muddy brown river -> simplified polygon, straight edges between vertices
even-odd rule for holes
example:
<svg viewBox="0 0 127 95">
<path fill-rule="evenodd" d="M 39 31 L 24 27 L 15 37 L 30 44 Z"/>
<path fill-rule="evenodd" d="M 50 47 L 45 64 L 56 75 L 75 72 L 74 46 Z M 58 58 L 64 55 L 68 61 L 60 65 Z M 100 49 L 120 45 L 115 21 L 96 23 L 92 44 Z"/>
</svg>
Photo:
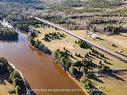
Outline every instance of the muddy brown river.
<svg viewBox="0 0 127 95">
<path fill-rule="evenodd" d="M 17 69 L 18 69 L 22 72 L 24 77 L 30 85 L 31 87 L 37 95 L 86 95 L 81 89 L 76 82 L 75 82 L 68 76 L 66 72 L 61 69 L 57 64 L 54 64 L 54 62 L 52 58 L 47 55 L 43 53 L 38 51 L 31 47 L 30 46 L 27 42 L 27 35 L 25 34 L 20 33 L 18 42 L 0 42 L 0 56 L 3 57 L 7 58 L 7 60 L 8 60 L 15 65 Z"/>
</svg>

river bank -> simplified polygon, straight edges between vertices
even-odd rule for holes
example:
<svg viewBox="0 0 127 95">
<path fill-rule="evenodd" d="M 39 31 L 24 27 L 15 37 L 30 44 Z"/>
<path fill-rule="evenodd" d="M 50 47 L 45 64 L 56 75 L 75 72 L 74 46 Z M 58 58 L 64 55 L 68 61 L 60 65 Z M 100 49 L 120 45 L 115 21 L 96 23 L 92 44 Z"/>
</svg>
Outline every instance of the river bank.
<svg viewBox="0 0 127 95">
<path fill-rule="evenodd" d="M 18 30 L 15 31 L 19 34 L 18 37 L 18 42 L 0 42 L 0 56 L 4 56 L 5 57 L 12 63 L 14 63 L 15 67 L 17 67 L 23 74 L 25 78 L 28 82 L 30 84 L 28 84 L 37 95 L 68 95 L 66 94 L 73 95 L 83 95 L 85 94 L 81 91 L 78 91 L 79 88 L 80 90 L 80 87 L 70 78 L 69 77 L 66 72 L 63 71 L 57 64 L 53 64 L 54 62 L 54 60 L 50 59 L 52 58 L 48 56 L 43 52 L 41 52 L 32 47 L 28 44 L 28 34 L 26 34 L 22 33 Z M 73 89 L 77 89 L 77 90 L 73 90 Z M 14 30 L 16 29 L 15 27 Z M 53 90 L 56 89 L 55 91 Z M 48 76 L 47 74 L 48 72 Z M 56 77 L 57 75 L 57 79 Z M 32 75 L 34 76 L 31 76 Z M 51 90 L 48 90 L 49 89 Z"/>
<path fill-rule="evenodd" d="M 23 75 L 20 70 L 16 69 L 16 68 L 12 63 L 8 62 L 9 64 L 14 70 L 15 71 L 19 73 L 24 83 L 26 88 L 24 89 L 26 89 L 26 93 L 29 95 L 35 95 L 35 93 L 34 93 L 29 85 L 29 84 L 25 79 Z"/>
<path fill-rule="evenodd" d="M 64 69 L 59 63 L 58 65 L 62 70 L 66 72 L 69 77 L 70 78 L 78 85 L 85 94 L 85 95 L 89 95 L 87 91 L 83 88 L 77 79 L 72 76 L 71 76 L 69 72 L 64 70 Z M 32 45 L 29 41 L 28 43 L 29 45 L 37 50 L 39 50 L 40 52 L 40 50 Z M 52 57 L 54 56 L 50 56 L 54 61 L 55 63 L 55 59 Z M 43 51 L 41 51 L 41 52 L 45 52 Z"/>
<path fill-rule="evenodd" d="M 70 74 L 67 70 L 66 72 L 63 67 L 59 64 L 58 64 L 68 75 L 73 81 L 77 84 L 86 95 L 89 95 L 87 91 L 82 87 L 78 80 L 71 75 Z M 53 57 L 52 56 L 52 58 L 53 58 Z M 55 60 L 54 59 L 54 61 L 55 61 Z"/>
<path fill-rule="evenodd" d="M 85 94 L 85 95 L 89 95 L 87 91 L 82 87 L 78 80 L 71 75 L 67 70 L 66 71 L 64 67 L 62 67 L 59 63 L 58 65 L 62 70 L 66 72 L 69 77 L 70 78 L 78 85 Z M 42 52 L 46 52 L 42 50 L 43 51 L 40 50 L 36 47 L 32 45 L 30 40 L 28 40 L 28 43 L 29 45 L 37 50 L 41 51 Z M 50 57 L 54 60 L 53 61 L 55 62 L 56 65 L 56 60 L 54 58 L 52 53 Z M 53 51 L 48 48 L 51 52 L 55 52 Z"/>
<path fill-rule="evenodd" d="M 25 95 L 23 94 L 28 95 L 34 95 L 33 91 L 32 90 L 27 84 L 27 82 L 24 78 L 21 72 L 17 69 L 16 68 L 13 64 L 6 59 L 2 57 L 0 59 L 0 64 L 1 62 L 0 67 L 1 67 L 0 72 L 1 84 L 5 84 L 4 80 L 5 82 L 5 80 L 9 83 L 15 88 L 13 89 L 11 89 L 7 92 L 10 94 L 14 94 L 18 95 L 22 94 Z"/>
<path fill-rule="evenodd" d="M 54 60 L 49 56 L 44 53 L 37 50 L 34 49 L 36 48 L 32 48 L 28 43 L 28 41 L 27 39 L 28 35 L 26 34 L 20 33 L 19 35 L 18 42 L 0 42 L 0 56 L 2 56 L 6 58 L 12 63 L 13 63 L 16 68 L 21 71 L 24 76 L 24 77 L 27 81 L 32 89 L 35 93 L 35 94 L 40 95 L 77 95 L 83 95 L 85 94 L 81 91 L 73 91 L 74 88 L 76 90 L 80 89 L 78 85 L 71 79 L 69 77 L 66 72 L 65 72 L 56 64 L 54 64 Z M 49 91 L 45 91 L 49 89 L 51 90 Z M 55 88 L 58 91 L 54 91 Z"/>
<path fill-rule="evenodd" d="M 63 38 L 55 39 L 51 39 L 52 35 L 56 33 L 57 34 L 62 33 L 60 34 L 64 33 L 61 31 L 46 27 L 44 28 L 42 27 L 34 29 L 37 31 L 39 31 L 39 33 L 37 37 L 34 39 L 41 41 L 47 47 L 52 51 L 54 51 L 61 50 L 55 55 L 58 55 L 59 59 L 62 59 L 57 62 L 58 63 L 62 66 L 59 67 L 65 67 L 64 70 L 66 70 L 66 67 L 68 63 L 63 65 L 62 60 L 65 62 L 67 61 L 65 60 L 67 57 L 65 53 L 65 49 L 66 50 L 70 52 L 71 52 L 70 55 L 72 54 L 73 58 L 70 56 L 72 62 L 72 66 L 75 66 L 76 69 L 81 72 L 81 68 L 79 68 L 83 66 L 83 64 L 86 66 L 90 67 L 89 66 L 93 68 L 92 70 L 89 68 L 88 71 L 89 69 L 88 73 L 84 74 L 84 76 L 86 75 L 90 75 L 90 78 L 87 78 L 91 80 L 96 87 L 98 89 L 102 91 L 108 95 L 109 94 L 108 90 L 113 89 L 114 92 L 114 88 L 110 88 L 106 85 L 109 84 L 111 84 L 110 80 L 111 81 L 115 81 L 115 84 L 119 85 L 119 81 L 121 85 L 121 82 L 122 82 L 123 86 L 127 83 L 126 82 L 118 80 L 117 81 L 117 77 L 121 78 L 125 79 L 126 80 L 127 79 L 122 77 L 125 77 L 126 75 L 127 74 L 123 75 L 114 75 L 116 76 L 115 80 L 113 76 L 110 76 L 115 73 L 111 73 L 111 74 L 105 76 L 105 74 L 104 73 L 100 74 L 99 75 L 98 70 L 101 70 L 97 67 L 100 67 L 100 62 L 110 69 L 113 71 L 116 70 L 121 71 L 121 69 L 126 69 L 127 65 L 122 61 L 114 57 L 109 55 L 106 53 L 102 52 L 102 51 L 95 48 L 95 50 L 94 48 L 90 50 L 91 49 L 84 49 L 80 48 L 78 44 L 75 44 L 79 41 L 78 40 L 65 34 L 66 36 Z M 88 64 L 80 63 L 75 64 L 75 62 L 78 62 L 74 59 L 76 59 L 80 62 L 81 62 L 83 58 L 87 57 L 88 59 L 88 55 L 92 61 L 92 64 L 90 64 L 87 62 Z M 46 34 L 50 40 L 51 41 L 47 41 L 42 38 L 46 38 L 45 37 Z M 123 89 L 122 89 L 118 88 L 122 91 L 127 92 Z M 110 92 L 111 95 L 114 95 L 115 92 L 112 93 Z M 103 55 L 108 59 L 103 58 L 102 54 Z M 61 57 L 66 57 L 64 58 L 60 58 L 61 55 L 64 55 Z M 97 51 L 97 53 L 92 52 L 95 51 L 93 50 Z M 106 81 L 108 81 L 107 83 L 103 83 Z M 95 79 L 93 78 L 97 78 L 97 80 Z M 107 62 L 109 63 L 104 63 Z M 110 79 L 109 76 L 111 77 Z M 80 53 L 80 57 L 79 55 Z M 92 73 L 93 71 L 93 75 Z M 102 85 L 102 89 L 101 87 Z M 100 76 L 101 75 L 103 76 Z"/>
</svg>

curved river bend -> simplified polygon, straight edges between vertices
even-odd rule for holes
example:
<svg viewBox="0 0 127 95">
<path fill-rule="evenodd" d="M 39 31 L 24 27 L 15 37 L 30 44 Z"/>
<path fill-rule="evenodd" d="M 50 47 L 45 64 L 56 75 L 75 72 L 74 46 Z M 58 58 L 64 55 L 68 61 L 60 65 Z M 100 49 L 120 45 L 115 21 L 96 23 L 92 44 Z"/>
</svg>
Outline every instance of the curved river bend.
<svg viewBox="0 0 127 95">
<path fill-rule="evenodd" d="M 19 36 L 18 42 L 0 42 L 0 56 L 3 57 L 7 58 L 8 60 L 16 66 L 16 68 L 20 70 L 23 74 L 26 80 L 27 80 L 31 87 L 37 95 L 85 95 L 81 90 L 79 86 L 70 78 L 69 77 L 66 72 L 61 69 L 57 64 L 54 64 L 54 62 L 50 57 L 43 53 L 38 51 L 31 47 L 30 46 L 27 42 L 27 35 L 20 33 Z M 61 91 L 51 91 L 53 89 L 59 90 Z M 74 90 L 76 91 L 68 91 L 70 88 L 70 90 Z M 63 89 L 68 90 L 66 91 L 62 91 Z M 77 91 L 75 90 L 77 89 Z M 47 91 L 48 89 L 49 91 Z"/>
</svg>

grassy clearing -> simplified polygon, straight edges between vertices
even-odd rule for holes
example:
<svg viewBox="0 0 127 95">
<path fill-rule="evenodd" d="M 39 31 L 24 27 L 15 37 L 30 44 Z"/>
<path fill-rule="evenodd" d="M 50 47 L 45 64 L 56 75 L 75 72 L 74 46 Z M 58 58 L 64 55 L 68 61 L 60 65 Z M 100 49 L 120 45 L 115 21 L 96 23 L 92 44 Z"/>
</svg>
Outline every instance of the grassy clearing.
<svg viewBox="0 0 127 95">
<path fill-rule="evenodd" d="M 0 95 L 18 95 L 16 94 L 9 94 L 9 91 L 14 90 L 16 88 L 14 87 L 7 81 L 5 81 L 5 84 L 0 84 Z"/>
<path fill-rule="evenodd" d="M 103 83 L 93 80 L 92 80 L 96 86 L 97 87 L 102 90 L 105 94 L 110 95 L 125 95 L 125 93 L 127 93 L 126 87 L 127 81 L 127 71 L 126 67 L 127 69 L 127 64 L 114 57 L 111 56 L 99 50 L 98 51 L 104 54 L 108 59 L 107 58 L 108 63 L 104 63 L 102 59 L 96 58 L 98 57 L 93 56 L 93 61 L 95 64 L 99 64 L 99 63 L 101 59 L 102 63 L 114 70 L 117 70 L 117 73 L 114 74 L 117 76 L 113 76 L 103 75 L 103 77 L 99 77 L 100 80 L 104 82 Z M 75 45 L 75 41 L 77 41 L 77 39 L 68 35 L 69 34 L 64 34 L 66 35 L 65 38 L 57 40 L 51 41 L 52 42 L 47 42 L 41 39 L 43 38 L 45 34 L 56 32 L 60 32 L 62 31 L 58 31 L 50 28 L 37 28 L 37 30 L 41 32 L 36 39 L 38 39 L 44 43 L 47 47 L 53 51 L 57 49 L 63 49 L 64 47 L 72 53 L 75 58 L 74 60 L 73 58 L 73 61 L 80 60 L 83 58 L 76 57 L 75 54 L 76 53 L 80 54 L 84 57 L 85 54 L 89 52 L 89 49 L 84 49 L 80 48 L 76 43 Z M 90 36 L 92 35 L 90 34 L 83 30 L 84 31 L 75 31 L 76 34 L 81 36 L 81 35 L 91 41 L 99 44 L 100 45 L 104 46 L 112 50 L 117 50 L 121 47 L 116 48 L 112 47 L 107 40 L 103 40 L 99 41 L 97 40 L 93 40 Z"/>
<path fill-rule="evenodd" d="M 74 56 L 76 52 L 77 54 L 77 52 L 81 54 L 81 56 L 84 56 L 88 51 L 84 49 L 81 49 L 76 43 L 75 45 L 75 41 L 77 41 L 77 39 L 68 35 L 69 34 L 65 34 L 65 38 L 60 39 L 58 40 L 54 40 L 50 42 L 47 42 L 41 39 L 43 38 L 45 34 L 56 32 L 60 32 L 60 33 L 62 32 L 49 28 L 39 28 L 36 30 L 41 31 L 41 35 L 40 33 L 39 36 L 35 39 L 40 39 L 38 40 L 42 41 L 42 43 L 46 45 L 50 50 L 54 51 L 58 49 L 62 49 L 61 50 L 65 47 L 67 49 L 71 52 L 72 52 L 72 53 Z M 78 58 L 77 56 L 76 58 Z"/>
<path fill-rule="evenodd" d="M 123 33 L 119 35 L 108 36 L 104 34 L 99 33 L 95 33 L 101 38 L 102 38 L 102 40 L 100 39 L 94 39 L 90 36 L 94 33 L 87 30 L 78 30 L 76 31 L 71 31 L 73 32 L 77 35 L 78 35 L 91 41 L 92 42 L 93 42 L 99 45 L 108 49 L 112 51 L 118 51 L 122 50 L 124 52 L 121 54 L 127 55 L 127 46 L 126 48 L 127 44 L 127 43 L 125 43 L 127 40 L 126 36 L 127 38 L 127 33 Z M 114 44 L 118 47 L 113 47 L 112 44 Z"/>
</svg>

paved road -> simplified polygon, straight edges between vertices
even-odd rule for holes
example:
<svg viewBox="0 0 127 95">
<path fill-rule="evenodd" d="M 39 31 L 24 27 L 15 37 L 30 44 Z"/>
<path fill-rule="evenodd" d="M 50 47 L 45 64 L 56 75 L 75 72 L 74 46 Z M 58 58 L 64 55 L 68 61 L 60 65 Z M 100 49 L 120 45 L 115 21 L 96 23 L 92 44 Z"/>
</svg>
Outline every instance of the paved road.
<svg viewBox="0 0 127 95">
<path fill-rule="evenodd" d="M 70 35 L 74 37 L 84 41 L 91 45 L 92 46 L 93 46 L 111 55 L 114 56 L 119 59 L 127 63 L 127 57 L 121 55 L 117 53 L 113 52 L 109 50 L 94 43 L 93 43 L 86 39 L 74 34 L 73 32 L 72 34 L 72 32 L 60 27 L 59 26 L 52 23 L 43 19 L 41 19 L 37 17 L 35 17 L 35 19 L 40 21 L 46 24 L 58 29 L 64 32 L 65 32 Z"/>
</svg>

